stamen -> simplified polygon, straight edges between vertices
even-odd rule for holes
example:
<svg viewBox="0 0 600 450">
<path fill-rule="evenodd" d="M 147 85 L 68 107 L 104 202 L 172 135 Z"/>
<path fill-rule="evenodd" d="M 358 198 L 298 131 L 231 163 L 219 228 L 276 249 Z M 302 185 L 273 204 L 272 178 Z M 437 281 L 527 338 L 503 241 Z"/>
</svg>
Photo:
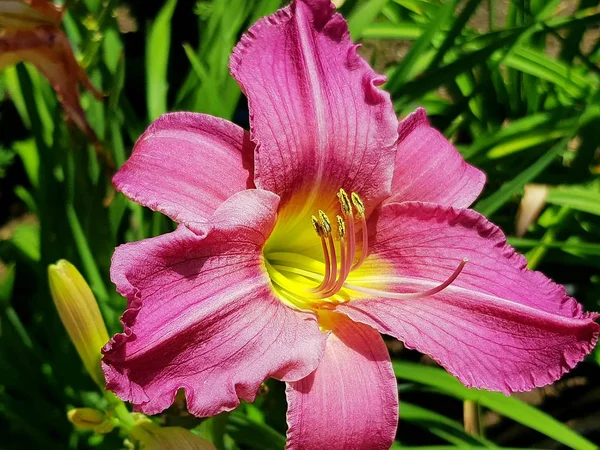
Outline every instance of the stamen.
<svg viewBox="0 0 600 450">
<path fill-rule="evenodd" d="M 350 267 L 349 272 L 359 267 L 363 263 L 366 258 L 368 250 L 368 235 L 366 227 L 365 210 L 364 204 L 358 194 L 354 192 L 351 193 L 352 202 L 357 210 L 356 219 L 360 219 L 362 223 L 362 242 L 361 253 L 357 262 Z M 356 242 L 354 237 L 355 233 L 354 222 L 354 218 L 352 215 L 348 218 L 349 224 L 349 234 L 352 236 L 350 244 L 350 249 L 352 256 L 352 261 L 354 261 L 354 255 L 356 251 Z"/>
<path fill-rule="evenodd" d="M 422 292 L 406 293 L 388 292 L 347 283 L 350 272 L 360 267 L 368 255 L 368 232 L 365 213 L 365 206 L 359 195 L 353 192 L 349 197 L 344 189 L 339 189 L 337 196 L 340 204 L 341 214 L 335 216 L 337 229 L 333 231 L 332 222 L 324 210 L 319 210 L 317 216 L 311 216 L 311 223 L 321 242 L 323 257 L 321 261 L 301 254 L 277 252 L 267 254 L 265 260 L 267 270 L 272 281 L 278 288 L 288 292 L 294 301 L 312 308 L 319 308 L 325 302 L 347 302 L 349 295 L 336 296 L 343 288 L 371 296 L 406 300 L 417 299 L 437 294 L 452 284 L 462 271 L 468 260 L 464 258 L 449 278 L 437 286 Z M 357 250 L 355 220 L 360 220 L 362 243 L 359 258 L 354 262 Z M 320 281 L 319 285 L 310 287 L 311 283 Z M 392 280 L 384 276 L 384 280 Z"/>
<path fill-rule="evenodd" d="M 360 214 L 360 217 L 362 229 L 362 242 L 361 253 L 359 258 L 357 262 L 352 266 L 351 270 L 355 270 L 361 266 L 365 260 L 367 256 L 368 252 L 368 231 L 366 221 L 364 214 Z"/>
<path fill-rule="evenodd" d="M 320 223 L 315 216 L 311 216 L 313 227 L 321 239 L 322 249 L 324 255 L 325 273 L 321 282 L 318 286 L 307 290 L 312 294 L 322 296 L 321 293 L 330 290 L 335 284 L 337 276 L 337 260 L 335 248 L 335 244 L 332 237 L 330 220 L 326 214 L 319 209 Z M 340 235 L 345 234 L 345 230 L 343 222 L 340 225 L 340 217 L 337 215 L 338 231 Z"/>
<path fill-rule="evenodd" d="M 346 283 L 344 286 L 348 289 L 379 297 L 407 300 L 412 299 L 417 299 L 437 294 L 452 284 L 462 271 L 468 260 L 467 258 L 463 258 L 462 260 L 451 276 L 438 286 L 420 293 L 396 293 L 362 287 Z"/>
<path fill-rule="evenodd" d="M 313 215 L 312 214 L 311 219 L 312 225 L 315 231 L 319 237 L 323 237 L 324 236 L 324 232 L 323 228 L 316 217 Z"/>
<path fill-rule="evenodd" d="M 320 284 L 316 287 L 311 289 L 313 292 L 317 293 L 321 291 L 329 285 L 331 281 L 331 271 L 332 273 L 330 254 L 325 240 L 321 235 L 322 250 L 324 255 L 325 265 L 325 273 L 323 279 Z"/>
<path fill-rule="evenodd" d="M 348 257 L 347 259 L 348 265 L 346 276 L 346 278 L 352 269 L 354 259 L 356 251 L 356 244 L 355 233 L 354 218 L 351 212 L 346 218 L 347 219 L 348 237 Z"/>
<path fill-rule="evenodd" d="M 340 189 L 337 195 L 341 206 L 341 209 L 343 213 L 346 217 L 352 213 L 352 205 L 348 196 L 344 189 Z"/>
<path fill-rule="evenodd" d="M 346 235 L 346 229 L 344 221 L 341 216 L 337 215 L 336 218 L 338 226 L 338 234 L 340 239 L 344 239 Z"/>
<path fill-rule="evenodd" d="M 325 236 L 329 236 L 331 233 L 332 229 L 330 220 L 326 214 L 321 210 L 319 210 L 320 224 L 323 230 L 323 232 Z"/>
<path fill-rule="evenodd" d="M 335 284 L 338 274 L 338 268 L 336 250 L 334 241 L 330 233 L 328 237 L 328 247 L 330 258 L 329 267 L 330 265 L 330 275 L 329 279 L 327 283 L 323 285 L 320 292 L 326 292 L 330 290 Z"/>
<path fill-rule="evenodd" d="M 347 272 L 346 274 L 348 264 L 347 259 L 348 258 L 346 242 L 344 238 L 340 239 L 340 249 L 341 259 L 339 275 L 331 288 L 323 293 L 323 297 L 329 297 L 335 295 L 342 287 L 347 277 Z"/>
<path fill-rule="evenodd" d="M 364 204 L 358 194 L 352 192 L 351 196 L 352 200 L 352 202 L 356 208 L 357 210 L 357 216 L 360 216 L 364 217 L 365 213 L 365 208 Z"/>
</svg>

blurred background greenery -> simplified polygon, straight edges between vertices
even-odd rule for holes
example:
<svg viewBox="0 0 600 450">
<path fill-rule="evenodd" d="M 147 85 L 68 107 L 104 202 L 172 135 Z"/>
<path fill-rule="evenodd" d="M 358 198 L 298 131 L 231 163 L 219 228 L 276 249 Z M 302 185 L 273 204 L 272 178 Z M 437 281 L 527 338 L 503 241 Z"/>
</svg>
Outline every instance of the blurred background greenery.
<svg viewBox="0 0 600 450">
<path fill-rule="evenodd" d="M 120 331 L 118 317 L 126 305 L 109 281 L 110 258 L 116 244 L 160 234 L 174 227 L 166 218 L 130 202 L 110 188 L 111 167 L 101 155 L 109 155 L 117 168 L 124 162 L 137 138 L 154 118 L 171 109 L 210 113 L 248 126 L 247 104 L 227 67 L 230 50 L 250 24 L 281 6 L 280 0 L 215 0 L 209 1 L 71 0 L 63 25 L 76 54 L 94 84 L 108 95 L 100 102 L 84 91 L 81 103 L 101 145 L 93 145 L 83 133 L 66 121 L 53 89 L 32 65 L 20 64 L 0 72 L 0 420 L 0 449 L 57 448 L 125 448 L 118 431 L 100 436 L 74 430 L 66 418 L 67 409 L 84 406 L 102 408 L 105 401 L 83 367 L 57 315 L 49 293 L 46 266 L 62 257 L 74 262 L 86 278 L 98 300 L 110 333 Z M 600 6 L 596 0 L 345 0 L 339 9 L 348 18 L 353 39 L 363 42 L 362 55 L 389 78 L 384 88 L 391 91 L 398 116 L 404 116 L 418 106 L 425 106 L 433 122 L 458 147 L 468 161 L 487 172 L 488 184 L 475 208 L 503 227 L 515 247 L 526 254 L 530 265 L 562 283 L 589 310 L 600 310 Z M 549 387 L 510 397 L 466 388 L 425 357 L 389 341 L 402 400 L 397 447 L 441 448 L 515 447 L 595 449 L 600 439 L 600 354 L 598 350 L 562 380 Z M 220 449 L 284 449 L 285 399 L 280 384 L 270 381 L 256 402 L 230 414 L 203 421 L 190 416 L 179 401 L 157 422 L 180 425 L 212 438 Z"/>
</svg>

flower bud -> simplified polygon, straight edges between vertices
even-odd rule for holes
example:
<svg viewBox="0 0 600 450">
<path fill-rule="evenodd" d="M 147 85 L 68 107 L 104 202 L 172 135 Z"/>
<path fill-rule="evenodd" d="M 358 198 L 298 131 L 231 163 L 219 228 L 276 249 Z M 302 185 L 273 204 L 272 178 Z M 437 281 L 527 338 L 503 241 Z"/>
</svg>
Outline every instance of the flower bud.
<svg viewBox="0 0 600 450">
<path fill-rule="evenodd" d="M 48 267 L 50 290 L 61 320 L 66 329 L 80 356 L 86 369 L 93 379 L 102 389 L 106 385 L 100 363 L 102 346 L 109 340 L 108 334 L 95 298 L 90 288 L 82 276 L 72 264 L 65 260 L 60 260 L 55 264 Z"/>
<path fill-rule="evenodd" d="M 194 434 L 190 431 L 184 428 L 178 427 L 160 427 L 149 419 L 141 419 L 130 431 L 130 436 L 139 441 L 142 449 L 147 450 L 215 450 L 214 445 L 205 439 Z"/>
<path fill-rule="evenodd" d="M 114 428 L 115 424 L 101 411 L 91 408 L 75 408 L 68 411 L 67 416 L 70 422 L 74 424 L 78 429 L 85 430 L 92 430 L 96 433 L 101 434 L 109 433 Z"/>
</svg>

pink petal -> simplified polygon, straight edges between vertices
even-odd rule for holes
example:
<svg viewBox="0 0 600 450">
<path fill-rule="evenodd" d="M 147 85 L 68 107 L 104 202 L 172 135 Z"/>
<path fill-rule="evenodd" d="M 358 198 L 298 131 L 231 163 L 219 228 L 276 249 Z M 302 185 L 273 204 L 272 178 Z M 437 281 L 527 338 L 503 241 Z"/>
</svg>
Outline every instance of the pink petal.
<svg viewBox="0 0 600 450">
<path fill-rule="evenodd" d="M 371 328 L 340 317 L 328 340 L 322 361 L 313 373 L 300 381 L 288 382 L 286 391 L 288 403 L 287 419 L 289 428 L 287 434 L 287 450 L 344 450 L 353 449 L 388 450 L 393 443 L 398 422 L 398 391 L 388 352 L 380 334 Z"/>
<path fill-rule="evenodd" d="M 410 347 L 430 355 L 468 386 L 508 392 L 526 390 L 553 382 L 583 359 L 594 348 L 600 328 L 594 321 L 599 315 L 583 312 L 576 300 L 567 296 L 565 290 L 540 273 L 527 270 L 525 259 L 506 244 L 504 235 L 498 228 L 474 211 L 411 202 L 400 204 L 389 204 L 383 207 L 373 230 L 375 242 L 371 249 L 360 285 L 397 292 L 422 292 L 438 285 L 452 274 L 463 257 L 468 257 L 468 262 L 456 280 L 446 289 L 435 295 L 413 300 L 381 298 L 359 299 L 336 309 L 357 321 L 368 324 L 405 342 Z M 382 264 L 387 265 L 391 276 L 382 276 Z M 373 276 L 369 275 L 369 263 L 376 271 Z"/>
<path fill-rule="evenodd" d="M 122 318 L 125 333 L 117 334 L 104 348 L 103 366 L 108 388 L 146 414 L 159 413 L 171 404 L 178 389 L 185 388 L 189 411 L 198 416 L 208 416 L 235 408 L 239 403 L 238 397 L 251 402 L 261 382 L 267 377 L 290 381 L 301 379 L 317 367 L 325 345 L 326 335 L 320 332 L 314 314 L 297 312 L 284 305 L 273 295 L 271 285 L 262 262 L 262 246 L 275 222 L 278 197 L 266 191 L 247 190 L 236 194 L 218 208 L 211 220 L 211 229 L 202 237 L 181 226 L 175 232 L 155 238 L 120 246 L 113 257 L 111 275 L 118 291 L 128 299 L 128 308 Z"/>
<path fill-rule="evenodd" d="M 419 201 L 436 203 L 449 206 L 462 207 L 468 207 L 480 194 L 485 183 L 485 174 L 467 163 L 450 142 L 440 133 L 430 126 L 424 109 L 419 108 L 400 123 L 398 129 L 400 137 L 396 158 L 396 164 L 392 186 L 392 197 L 390 201 L 400 202 L 405 201 Z"/>
<path fill-rule="evenodd" d="M 347 24 L 329 0 L 298 0 L 254 25 L 235 48 L 230 61 L 231 73 L 238 81 L 248 97 L 251 117 L 251 135 L 257 146 L 255 161 L 255 180 L 257 186 L 277 193 L 285 204 L 293 194 L 305 196 L 308 209 L 315 200 L 334 199 L 339 187 L 359 193 L 368 205 L 376 205 L 389 195 L 397 136 L 397 120 L 388 94 L 376 88 L 386 79 L 376 74 L 358 54 L 349 36 Z"/>
<path fill-rule="evenodd" d="M 140 138 L 135 145 L 133 154 L 113 178 L 114 186 L 135 202 L 165 214 L 175 221 L 186 224 L 193 229 L 208 219 L 221 203 L 237 192 L 253 187 L 252 174 L 253 145 L 243 129 L 223 119 L 196 113 L 179 112 L 164 115 L 156 120 Z"/>
</svg>

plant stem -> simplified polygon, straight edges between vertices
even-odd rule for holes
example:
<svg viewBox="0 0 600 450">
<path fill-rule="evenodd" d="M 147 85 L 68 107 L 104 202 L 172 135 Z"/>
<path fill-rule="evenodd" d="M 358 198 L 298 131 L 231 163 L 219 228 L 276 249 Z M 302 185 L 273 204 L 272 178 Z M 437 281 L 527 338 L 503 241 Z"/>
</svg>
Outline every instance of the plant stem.
<svg viewBox="0 0 600 450">
<path fill-rule="evenodd" d="M 463 412 L 464 428 L 466 432 L 472 435 L 477 436 L 481 436 L 480 409 L 479 404 L 472 400 L 465 400 L 463 404 Z"/>
</svg>

